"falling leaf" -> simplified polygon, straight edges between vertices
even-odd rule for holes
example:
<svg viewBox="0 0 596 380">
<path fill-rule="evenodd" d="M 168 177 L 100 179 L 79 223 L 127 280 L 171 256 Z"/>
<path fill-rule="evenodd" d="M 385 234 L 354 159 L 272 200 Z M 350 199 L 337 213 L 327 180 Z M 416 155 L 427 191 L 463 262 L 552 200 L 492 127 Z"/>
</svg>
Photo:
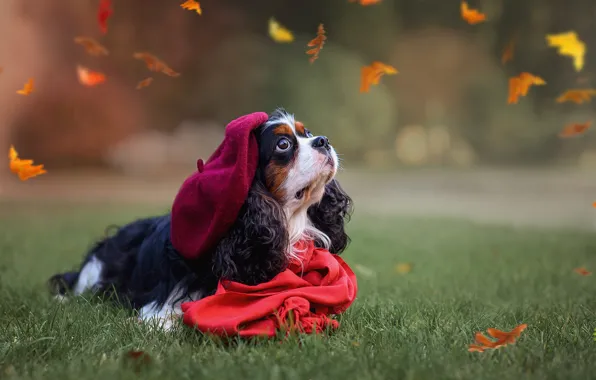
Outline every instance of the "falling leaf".
<svg viewBox="0 0 596 380">
<path fill-rule="evenodd" d="M 370 86 L 373 85 L 378 85 L 381 77 L 386 74 L 391 75 L 397 74 L 398 72 L 394 67 L 385 64 L 381 62 L 375 61 L 369 66 L 365 66 L 361 68 L 361 81 L 360 92 L 369 92 Z"/>
<path fill-rule="evenodd" d="M 106 81 L 106 77 L 103 73 L 90 70 L 86 68 L 81 66 L 77 66 L 77 74 L 79 83 L 88 87 L 93 87 L 100 84 L 104 83 Z"/>
<path fill-rule="evenodd" d="M 578 267 L 580 268 L 575 268 L 574 271 L 580 275 L 584 276 L 588 276 L 592 274 L 593 273 L 587 270 L 587 269 L 583 267 Z"/>
<path fill-rule="evenodd" d="M 12 173 L 16 173 L 21 181 L 25 181 L 31 178 L 47 173 L 48 172 L 44 169 L 44 165 L 33 165 L 33 160 L 23 160 L 18 157 L 18 154 L 13 145 L 11 145 L 9 149 L 9 167 Z"/>
<path fill-rule="evenodd" d="M 311 56 L 309 60 L 311 64 L 319 57 L 319 54 L 324 45 L 327 38 L 325 34 L 326 33 L 323 24 L 320 24 L 318 27 L 317 36 L 309 42 L 307 46 L 313 48 L 308 50 L 307 50 L 306 54 Z"/>
<path fill-rule="evenodd" d="M 573 58 L 573 64 L 576 71 L 582 71 L 584 64 L 584 58 L 586 51 L 585 43 L 580 40 L 576 32 L 572 31 L 562 33 L 549 35 L 545 36 L 549 47 L 554 47 L 558 48 L 558 54 L 561 55 Z"/>
<path fill-rule="evenodd" d="M 486 15 L 482 13 L 477 10 L 469 8 L 467 2 L 462 1 L 460 6 L 461 16 L 463 20 L 465 20 L 468 24 L 473 25 L 486 21 Z"/>
<path fill-rule="evenodd" d="M 564 128 L 559 134 L 558 136 L 562 138 L 574 137 L 580 135 L 584 133 L 589 129 L 591 125 L 591 121 L 588 121 L 584 123 L 575 123 L 567 125 Z"/>
<path fill-rule="evenodd" d="M 29 78 L 27 83 L 25 83 L 23 89 L 17 91 L 17 94 L 27 96 L 33 92 L 34 90 L 34 80 L 33 78 Z"/>
<path fill-rule="evenodd" d="M 515 40 L 512 39 L 505 47 L 505 49 L 504 49 L 501 57 L 501 61 L 503 65 L 510 61 L 512 61 L 514 56 L 515 46 Z"/>
<path fill-rule="evenodd" d="M 88 54 L 95 56 L 110 55 L 107 49 L 94 39 L 90 37 L 79 36 L 74 38 L 74 42 L 83 46 Z"/>
<path fill-rule="evenodd" d="M 377 4 L 381 2 L 381 0 L 349 0 L 350 3 L 354 3 L 356 2 L 363 6 L 367 6 Z"/>
<path fill-rule="evenodd" d="M 360 264 L 354 264 L 354 269 L 360 273 L 361 274 L 367 277 L 371 277 L 375 275 L 375 271 L 371 269 Z"/>
<path fill-rule="evenodd" d="M 412 271 L 412 265 L 408 263 L 400 263 L 395 266 L 395 271 L 400 274 L 406 274 Z"/>
<path fill-rule="evenodd" d="M 475 343 L 469 345 L 468 352 L 483 352 L 487 349 L 496 349 L 510 344 L 514 344 L 521 334 L 527 327 L 527 324 L 521 324 L 514 328 L 512 331 L 508 332 L 492 328 L 487 329 L 487 333 L 497 341 L 493 341 L 482 333 L 478 331 L 475 335 Z"/>
<path fill-rule="evenodd" d="M 202 10 L 199 2 L 198 2 L 194 0 L 186 0 L 183 4 L 179 5 L 184 9 L 197 11 L 195 12 L 200 15 L 202 14 Z"/>
<path fill-rule="evenodd" d="M 541 77 L 535 76 L 531 74 L 526 72 L 522 72 L 518 77 L 511 77 L 509 80 L 509 93 L 508 104 L 516 104 L 518 101 L 520 96 L 526 96 L 529 90 L 530 86 L 535 85 L 544 85 L 547 83 Z"/>
<path fill-rule="evenodd" d="M 151 77 L 149 77 L 139 82 L 136 87 L 137 90 L 141 89 L 148 86 L 153 82 L 153 78 Z"/>
<path fill-rule="evenodd" d="M 556 102 L 561 103 L 569 101 L 574 103 L 581 104 L 585 102 L 589 102 L 591 100 L 591 96 L 596 96 L 596 89 L 572 89 L 568 90 L 556 99 Z"/>
<path fill-rule="evenodd" d="M 165 63 L 155 56 L 151 54 L 146 52 L 140 53 L 134 53 L 133 56 L 136 59 L 144 61 L 147 67 L 151 71 L 156 72 L 160 72 L 171 77 L 177 77 L 181 74 L 172 69 Z"/>
<path fill-rule="evenodd" d="M 269 18 L 269 27 L 268 31 L 270 36 L 275 42 L 282 43 L 289 43 L 294 41 L 294 37 L 291 31 L 290 31 L 278 23 L 274 18 Z"/>
<path fill-rule="evenodd" d="M 111 0 L 100 0 L 100 1 L 97 13 L 97 17 L 100 30 L 103 34 L 107 34 L 108 28 L 107 21 L 113 13 L 111 6 Z"/>
</svg>

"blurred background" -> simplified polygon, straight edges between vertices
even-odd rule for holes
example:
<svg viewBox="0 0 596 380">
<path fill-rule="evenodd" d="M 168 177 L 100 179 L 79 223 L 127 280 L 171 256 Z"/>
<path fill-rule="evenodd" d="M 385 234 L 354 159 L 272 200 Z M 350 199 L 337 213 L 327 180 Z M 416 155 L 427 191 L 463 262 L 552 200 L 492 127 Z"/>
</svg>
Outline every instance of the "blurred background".
<svg viewBox="0 0 596 380">
<path fill-rule="evenodd" d="M 595 104 L 555 103 L 555 99 L 567 89 L 596 87 L 596 3 L 588 0 L 469 0 L 469 5 L 487 14 L 488 22 L 472 26 L 461 20 L 458 0 L 384 0 L 368 7 L 346 0 L 202 0 L 203 15 L 179 8 L 180 1 L 114 0 L 107 36 L 100 35 L 96 16 L 99 0 L 29 1 L 1 0 L 0 11 L 0 153 L 13 144 L 22 156 L 45 164 L 48 174 L 21 183 L 8 169 L 0 171 L 0 213 L 8 213 L 10 203 L 22 199 L 117 202 L 171 202 L 182 180 L 195 169 L 196 158 L 207 158 L 221 141 L 226 123 L 242 114 L 284 107 L 316 133 L 327 135 L 342 157 L 344 169 L 338 177 L 355 199 L 357 212 L 391 212 L 457 216 L 521 223 L 594 227 L 592 202 L 596 200 L 596 142 L 591 131 L 574 139 L 561 139 L 556 135 L 566 124 L 585 122 L 594 118 Z M 546 44 L 545 35 L 575 30 L 588 47 L 583 71 L 576 73 L 569 57 L 561 56 Z M 151 74 L 132 54 L 139 51 L 150 51 L 183 75 L 175 79 L 158 73 L 150 86 L 137 91 L 136 84 Z M 534 88 L 515 105 L 507 105 L 508 78 L 524 71 L 543 77 L 548 85 Z M 399 74 L 385 77 L 367 93 L 359 93 L 361 67 L 377 60 L 399 69 Z M 324 23 L 329 38 L 317 61 L 311 65 L 305 53 L 307 42 L 315 36 L 318 23 Z M 90 89 L 77 83 L 77 64 L 106 73 L 107 83 Z M 292 44 L 276 44 L 266 33 L 270 16 L 295 33 L 296 39 Z M 111 51 L 108 57 L 92 57 L 72 41 L 75 36 L 92 36 Z M 37 90 L 27 98 L 14 93 L 32 76 Z M 503 50 L 514 39 L 516 43 L 513 61 L 501 64 Z"/>
</svg>

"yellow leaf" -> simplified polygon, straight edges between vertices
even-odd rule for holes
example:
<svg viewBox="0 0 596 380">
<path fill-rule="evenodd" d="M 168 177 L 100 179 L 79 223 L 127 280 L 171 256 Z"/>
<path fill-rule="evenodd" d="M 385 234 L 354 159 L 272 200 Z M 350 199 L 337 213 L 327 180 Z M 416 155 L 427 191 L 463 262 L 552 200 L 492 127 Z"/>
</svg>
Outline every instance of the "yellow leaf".
<svg viewBox="0 0 596 380">
<path fill-rule="evenodd" d="M 412 269 L 412 265 L 408 263 L 400 263 L 395 266 L 395 270 L 397 273 L 404 274 L 410 273 Z"/>
<path fill-rule="evenodd" d="M 575 70 L 579 72 L 583 69 L 584 63 L 584 58 L 586 51 L 585 43 L 580 40 L 576 32 L 570 31 L 565 33 L 546 35 L 546 39 L 549 47 L 554 47 L 558 48 L 558 54 L 560 55 L 572 57 Z"/>
<path fill-rule="evenodd" d="M 270 18 L 269 21 L 269 29 L 268 29 L 270 37 L 276 42 L 281 43 L 290 43 L 294 41 L 294 36 L 291 31 L 279 24 L 274 18 Z"/>
</svg>

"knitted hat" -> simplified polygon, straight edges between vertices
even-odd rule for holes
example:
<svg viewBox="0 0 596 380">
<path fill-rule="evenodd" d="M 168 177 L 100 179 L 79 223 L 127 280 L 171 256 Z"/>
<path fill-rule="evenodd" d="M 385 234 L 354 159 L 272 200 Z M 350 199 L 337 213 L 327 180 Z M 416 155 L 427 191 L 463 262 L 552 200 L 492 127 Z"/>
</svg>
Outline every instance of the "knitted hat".
<svg viewBox="0 0 596 380">
<path fill-rule="evenodd" d="M 256 138 L 251 132 L 268 119 L 268 114 L 261 112 L 256 112 L 239 118 L 229 123 L 226 128 L 224 140 L 204 165 L 200 158 L 197 162 L 197 171 L 184 181 L 173 203 L 171 214 L 171 240 L 174 247 L 183 256 L 188 259 L 196 259 L 215 246 L 233 225 L 247 197 L 258 166 L 258 147 Z"/>
</svg>

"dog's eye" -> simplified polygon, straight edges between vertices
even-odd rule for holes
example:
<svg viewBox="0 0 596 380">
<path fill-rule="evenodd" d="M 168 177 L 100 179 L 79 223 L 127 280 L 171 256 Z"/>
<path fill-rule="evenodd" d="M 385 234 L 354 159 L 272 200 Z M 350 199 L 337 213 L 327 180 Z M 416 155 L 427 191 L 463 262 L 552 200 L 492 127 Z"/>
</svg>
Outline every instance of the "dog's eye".
<svg viewBox="0 0 596 380">
<path fill-rule="evenodd" d="M 280 151 L 287 151 L 291 146 L 291 142 L 287 138 L 283 138 L 279 140 L 277 144 L 277 150 Z"/>
<path fill-rule="evenodd" d="M 309 130 L 305 129 L 305 133 L 306 137 L 311 138 L 309 137 L 313 137 L 313 135 Z"/>
</svg>

